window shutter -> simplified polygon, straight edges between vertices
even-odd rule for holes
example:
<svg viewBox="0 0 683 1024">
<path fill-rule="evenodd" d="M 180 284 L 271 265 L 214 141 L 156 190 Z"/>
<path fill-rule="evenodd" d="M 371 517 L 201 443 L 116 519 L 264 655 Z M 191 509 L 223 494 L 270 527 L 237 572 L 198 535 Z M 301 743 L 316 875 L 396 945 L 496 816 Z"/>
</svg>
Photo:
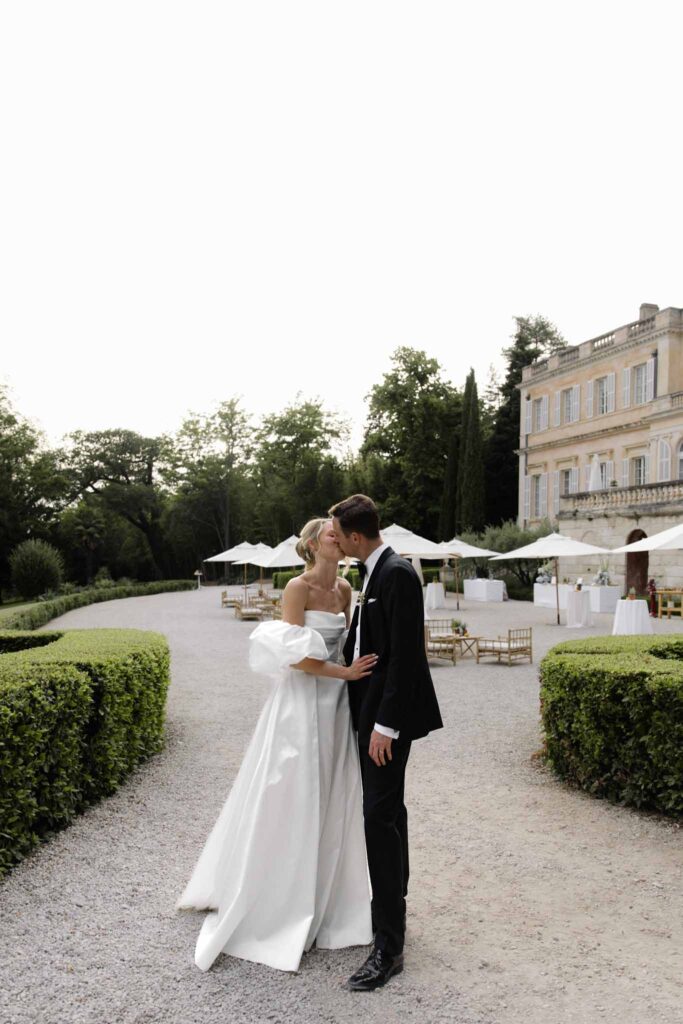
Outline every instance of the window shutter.
<svg viewBox="0 0 683 1024">
<path fill-rule="evenodd" d="M 587 463 L 584 467 L 584 482 L 583 491 L 586 492 L 589 490 L 590 472 L 590 463 Z"/>
<path fill-rule="evenodd" d="M 608 460 L 607 465 L 607 477 L 608 475 L 607 486 L 609 487 L 613 479 L 615 479 L 614 474 L 614 460 Z"/>
<path fill-rule="evenodd" d="M 646 484 L 650 482 L 650 455 L 647 453 L 644 457 L 644 483 Z"/>
<path fill-rule="evenodd" d="M 629 486 L 629 458 L 622 458 L 622 486 L 627 487 Z"/>
<path fill-rule="evenodd" d="M 575 385 L 572 389 L 572 422 L 578 421 L 580 417 L 580 385 Z"/>
<path fill-rule="evenodd" d="M 532 431 L 532 401 L 527 398 L 526 403 L 525 416 L 525 433 L 529 435 Z"/>
<path fill-rule="evenodd" d="M 607 375 L 607 412 L 611 413 L 615 411 L 615 396 L 616 376 L 615 371 Z"/>
<path fill-rule="evenodd" d="M 561 425 L 561 391 L 555 392 L 554 411 L 554 426 L 557 427 Z"/>
<path fill-rule="evenodd" d="M 544 473 L 540 475 L 540 487 L 539 512 L 541 517 L 546 516 L 548 511 L 547 502 L 547 494 L 548 474 Z"/>
<path fill-rule="evenodd" d="M 647 360 L 646 369 L 646 400 L 651 401 L 654 399 L 656 391 L 655 384 L 655 361 L 653 357 Z"/>
<path fill-rule="evenodd" d="M 524 518 L 527 522 L 530 518 L 530 477 L 525 474 L 524 481 Z"/>
<path fill-rule="evenodd" d="M 671 452 L 669 443 L 661 438 L 658 443 L 658 480 L 661 482 L 670 480 L 671 476 Z"/>
<path fill-rule="evenodd" d="M 570 492 L 575 493 L 579 491 L 579 467 L 572 467 L 570 473 Z"/>
<path fill-rule="evenodd" d="M 589 419 L 593 416 L 593 397 L 594 383 L 592 380 L 587 383 L 586 404 L 586 415 Z"/>
<path fill-rule="evenodd" d="M 622 407 L 627 409 L 630 405 L 631 391 L 631 368 L 627 367 L 622 370 Z"/>
<path fill-rule="evenodd" d="M 544 395 L 541 400 L 541 404 L 540 429 L 543 430 L 547 429 L 549 424 L 549 399 L 548 395 Z"/>
<path fill-rule="evenodd" d="M 559 512 L 560 504 L 560 471 L 556 470 L 553 474 L 553 507 L 555 515 Z"/>
</svg>

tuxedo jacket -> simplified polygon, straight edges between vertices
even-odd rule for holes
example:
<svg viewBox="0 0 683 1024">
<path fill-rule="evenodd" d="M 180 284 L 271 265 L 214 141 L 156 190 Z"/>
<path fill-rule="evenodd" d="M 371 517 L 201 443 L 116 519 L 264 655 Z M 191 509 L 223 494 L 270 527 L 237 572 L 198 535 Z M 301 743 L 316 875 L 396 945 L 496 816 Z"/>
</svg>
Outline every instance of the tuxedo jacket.
<svg viewBox="0 0 683 1024">
<path fill-rule="evenodd" d="M 389 547 L 381 554 L 366 587 L 362 609 L 360 655 L 374 653 L 379 657 L 371 676 L 348 682 L 349 700 L 353 725 L 363 741 L 370 736 L 375 723 L 400 731 L 401 738 L 418 739 L 443 725 L 425 651 L 423 595 L 419 577 L 410 563 L 399 556 Z M 346 665 L 352 664 L 359 613 L 357 604 L 344 650 Z"/>
</svg>

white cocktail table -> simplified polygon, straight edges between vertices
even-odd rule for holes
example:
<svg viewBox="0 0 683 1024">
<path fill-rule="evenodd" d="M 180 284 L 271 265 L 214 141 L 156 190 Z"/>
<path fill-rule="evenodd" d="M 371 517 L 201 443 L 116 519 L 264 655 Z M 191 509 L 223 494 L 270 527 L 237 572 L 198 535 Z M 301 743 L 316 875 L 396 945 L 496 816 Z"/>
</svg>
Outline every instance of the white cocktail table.
<svg viewBox="0 0 683 1024">
<path fill-rule="evenodd" d="M 620 599 L 617 604 L 614 620 L 612 635 L 630 635 L 653 634 L 652 624 L 649 616 L 647 602 L 643 600 Z"/>
</svg>

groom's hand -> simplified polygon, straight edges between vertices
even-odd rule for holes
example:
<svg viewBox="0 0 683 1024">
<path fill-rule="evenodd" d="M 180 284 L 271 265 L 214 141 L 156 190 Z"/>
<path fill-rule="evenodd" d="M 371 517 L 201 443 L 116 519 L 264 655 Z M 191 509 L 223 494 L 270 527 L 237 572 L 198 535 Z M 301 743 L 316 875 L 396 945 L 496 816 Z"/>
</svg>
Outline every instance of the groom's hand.
<svg viewBox="0 0 683 1024">
<path fill-rule="evenodd" d="M 392 757 L 391 746 L 393 741 L 391 737 L 385 735 L 373 729 L 370 740 L 369 749 L 369 756 L 377 766 L 384 766 L 387 760 L 391 761 Z"/>
</svg>

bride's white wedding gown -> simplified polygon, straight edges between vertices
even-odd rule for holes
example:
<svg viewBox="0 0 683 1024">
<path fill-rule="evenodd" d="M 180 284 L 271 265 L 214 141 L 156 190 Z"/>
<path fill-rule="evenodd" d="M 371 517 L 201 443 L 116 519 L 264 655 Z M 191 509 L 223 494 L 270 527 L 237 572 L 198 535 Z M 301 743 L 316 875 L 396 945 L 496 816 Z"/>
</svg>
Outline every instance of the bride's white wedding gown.
<svg viewBox="0 0 683 1024">
<path fill-rule="evenodd" d="M 277 676 L 277 682 L 264 707 L 231 790 L 177 906 L 184 909 L 211 910 L 204 921 L 196 944 L 195 963 L 206 971 L 221 952 L 283 970 L 297 971 L 302 954 L 316 942 L 318 947 L 334 948 L 371 943 L 372 933 L 358 753 L 350 719 L 345 681 L 310 675 L 289 667 L 305 657 L 337 661 L 345 631 L 345 615 L 307 610 L 303 628 L 276 621 L 262 623 L 252 632 L 249 662 L 253 671 Z"/>
</svg>

